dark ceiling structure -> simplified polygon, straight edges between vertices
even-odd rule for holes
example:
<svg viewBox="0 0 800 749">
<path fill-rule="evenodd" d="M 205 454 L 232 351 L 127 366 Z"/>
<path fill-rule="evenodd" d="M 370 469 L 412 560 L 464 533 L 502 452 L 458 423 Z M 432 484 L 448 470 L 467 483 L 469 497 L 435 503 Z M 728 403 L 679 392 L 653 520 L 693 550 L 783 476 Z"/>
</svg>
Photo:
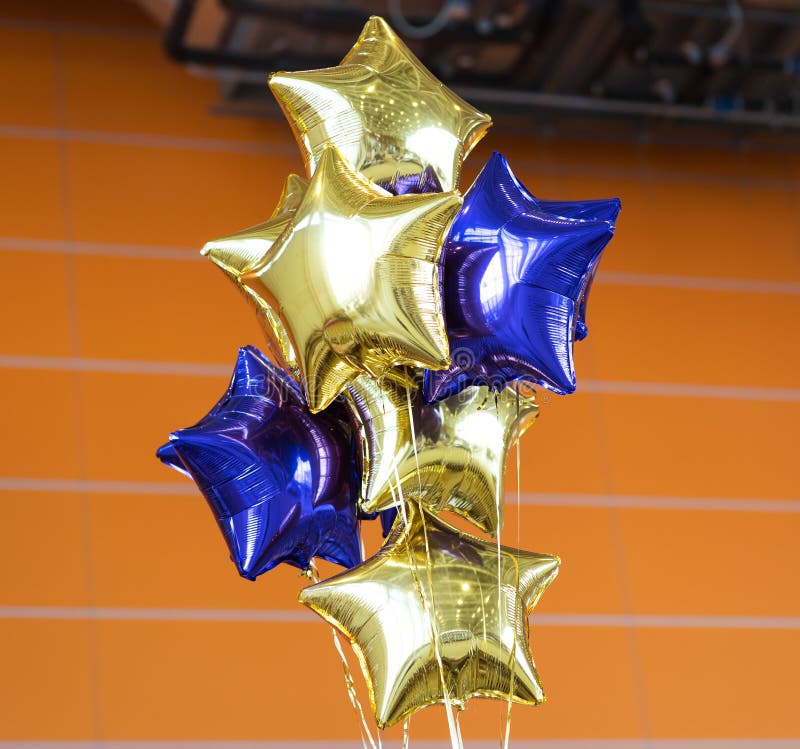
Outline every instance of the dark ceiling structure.
<svg viewBox="0 0 800 749">
<path fill-rule="evenodd" d="M 782 150 L 800 148 L 800 2 L 793 0 L 439 0 L 418 3 L 413 0 L 292 2 L 288 0 L 178 0 L 165 33 L 166 50 L 174 58 L 219 79 L 221 112 L 275 116 L 278 110 L 265 86 L 268 72 L 326 67 L 337 64 L 355 40 L 368 16 L 378 13 L 388 21 L 436 76 L 472 103 L 498 115 L 513 127 L 553 134 L 586 134 L 610 138 L 701 140 Z"/>
</svg>

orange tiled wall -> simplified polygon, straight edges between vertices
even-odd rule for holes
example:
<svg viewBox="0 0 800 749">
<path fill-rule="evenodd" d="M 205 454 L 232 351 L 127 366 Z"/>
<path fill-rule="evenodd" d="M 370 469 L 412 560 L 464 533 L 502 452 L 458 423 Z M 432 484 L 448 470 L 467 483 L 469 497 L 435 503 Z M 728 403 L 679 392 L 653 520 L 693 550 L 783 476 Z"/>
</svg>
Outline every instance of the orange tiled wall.
<svg viewBox="0 0 800 749">
<path fill-rule="evenodd" d="M 271 212 L 286 172 L 302 168 L 285 123 L 226 119 L 207 115 L 215 87 L 163 59 L 158 34 L 135 10 L 123 3 L 20 2 L 0 3 L 0 348 L 3 442 L 0 458 L 0 741 L 84 741 L 272 740 L 291 747 L 315 740 L 355 741 L 358 732 L 326 626 L 298 612 L 296 571 L 280 569 L 252 584 L 237 578 L 207 508 L 185 480 L 160 465 L 152 454 L 171 429 L 193 423 L 222 392 L 238 345 L 261 340 L 252 312 L 218 271 L 195 253 L 204 240 L 257 222 Z M 492 147 L 503 150 L 534 193 L 553 198 L 622 197 L 624 212 L 590 301 L 590 337 L 577 348 L 579 392 L 568 398 L 551 397 L 522 445 L 522 546 L 563 556 L 564 569 L 534 618 L 533 648 L 550 700 L 542 708 L 513 710 L 515 739 L 635 740 L 784 739 L 799 736 L 800 597 L 798 593 L 800 514 L 796 437 L 800 408 L 799 157 L 489 136 L 469 162 L 470 180 Z M 503 706 L 477 702 L 461 719 L 468 738 L 498 737 Z M 432 708 L 414 717 L 414 737 L 445 737 L 444 714 Z M 511 502 L 508 540 L 516 539 L 516 513 Z"/>
</svg>

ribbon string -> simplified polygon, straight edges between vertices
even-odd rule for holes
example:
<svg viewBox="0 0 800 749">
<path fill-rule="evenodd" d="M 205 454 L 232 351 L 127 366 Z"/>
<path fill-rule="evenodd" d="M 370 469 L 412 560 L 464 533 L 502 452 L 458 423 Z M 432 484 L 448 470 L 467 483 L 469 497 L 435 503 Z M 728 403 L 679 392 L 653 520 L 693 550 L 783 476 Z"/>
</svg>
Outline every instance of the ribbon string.
<svg viewBox="0 0 800 749">
<path fill-rule="evenodd" d="M 335 627 L 331 627 L 332 638 L 337 652 L 341 660 L 343 669 L 346 689 L 350 702 L 357 714 L 360 722 L 360 732 L 363 749 L 382 749 L 381 739 L 379 731 L 373 736 L 361 703 L 355 688 L 355 684 L 350 667 L 343 649 L 339 635 Z M 309 567 L 308 574 L 313 583 L 317 583 L 320 579 L 316 566 L 312 561 Z"/>
</svg>

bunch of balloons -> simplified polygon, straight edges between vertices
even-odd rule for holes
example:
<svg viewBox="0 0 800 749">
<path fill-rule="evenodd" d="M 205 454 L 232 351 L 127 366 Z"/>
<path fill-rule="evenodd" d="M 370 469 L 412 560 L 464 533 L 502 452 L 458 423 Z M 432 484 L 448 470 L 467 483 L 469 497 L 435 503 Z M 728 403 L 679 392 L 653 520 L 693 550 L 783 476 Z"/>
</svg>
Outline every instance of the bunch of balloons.
<svg viewBox="0 0 800 749">
<path fill-rule="evenodd" d="M 496 540 L 503 525 L 504 467 L 509 447 L 536 418 L 535 384 L 564 395 L 575 390 L 572 344 L 586 335 L 586 301 L 602 251 L 612 236 L 620 201 L 553 202 L 536 198 L 518 182 L 502 155 L 495 153 L 463 196 L 457 191 L 461 163 L 492 122 L 433 77 L 381 18 L 373 17 L 338 67 L 273 75 L 269 82 L 297 138 L 307 166 L 308 180 L 291 174 L 275 212 L 262 224 L 208 243 L 203 250 L 253 303 L 266 334 L 269 358 L 250 346 L 240 350 L 228 391 L 198 424 L 175 432 L 157 454 L 163 462 L 191 476 L 206 497 L 241 575 L 253 579 L 283 562 L 308 570 L 317 556 L 347 568 L 345 572 L 302 590 L 299 599 L 350 639 L 364 671 L 378 727 L 389 727 L 434 702 L 460 708 L 474 695 L 536 705 L 544 698 L 529 647 L 528 615 L 559 569 L 559 558 L 505 547 L 455 529 L 439 513 L 456 513 Z M 362 561 L 358 521 L 377 517 L 383 522 L 385 543 L 375 556 Z"/>
</svg>

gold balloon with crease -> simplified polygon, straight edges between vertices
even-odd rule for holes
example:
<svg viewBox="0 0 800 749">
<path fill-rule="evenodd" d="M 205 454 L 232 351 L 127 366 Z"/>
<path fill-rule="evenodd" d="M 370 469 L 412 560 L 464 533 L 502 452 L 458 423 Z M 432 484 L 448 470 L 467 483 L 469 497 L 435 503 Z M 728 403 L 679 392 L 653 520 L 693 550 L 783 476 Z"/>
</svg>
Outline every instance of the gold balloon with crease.
<svg viewBox="0 0 800 749">
<path fill-rule="evenodd" d="M 275 242 L 289 225 L 307 189 L 308 182 L 295 174 L 289 174 L 277 206 L 269 219 L 255 226 L 206 243 L 200 252 L 222 269 L 257 310 L 259 322 L 264 330 L 270 355 L 286 371 L 297 379 L 299 372 L 296 355 L 284 329 L 274 312 L 246 287 L 241 284 L 241 277 L 253 265 L 266 257 Z"/>
<path fill-rule="evenodd" d="M 353 167 L 375 182 L 390 184 L 399 175 L 421 174 L 428 165 L 432 168 L 444 190 L 457 188 L 462 161 L 490 126 L 491 119 L 457 96 L 433 76 L 380 17 L 372 17 L 366 24 L 357 42 L 338 66 L 318 70 L 276 73 L 271 76 L 269 85 L 285 113 L 303 153 L 310 175 L 315 171 L 326 145 L 335 145 Z"/>
<path fill-rule="evenodd" d="M 352 170 L 335 148 L 326 148 L 307 190 L 289 225 L 261 260 L 248 266 L 239 280 L 260 303 L 270 309 L 279 320 L 278 331 L 284 331 L 294 351 L 309 407 L 314 413 L 326 408 L 359 374 L 381 377 L 391 368 L 402 364 L 439 370 L 449 365 L 449 348 L 442 315 L 438 264 L 443 238 L 462 201 L 456 192 L 391 196 Z"/>
<path fill-rule="evenodd" d="M 367 678 L 372 705 L 379 728 L 392 725 L 427 705 L 449 701 L 461 707 L 472 697 L 488 697 L 534 705 L 545 700 L 530 650 L 528 616 L 557 573 L 561 561 L 556 557 L 501 547 L 462 533 L 410 502 L 407 506 L 407 523 L 399 516 L 384 547 L 375 556 L 351 570 L 301 591 L 300 600 L 349 637 Z M 498 567 L 501 586 L 498 590 Z"/>
<path fill-rule="evenodd" d="M 428 405 L 399 382 L 379 382 L 363 377 L 351 382 L 344 394 L 361 428 L 364 453 L 364 468 L 360 506 L 366 513 L 387 509 L 403 497 L 418 499 L 435 514 L 445 509 L 459 514 L 493 536 L 502 530 L 506 460 L 511 443 L 525 432 L 538 415 L 534 388 L 525 382 L 515 382 L 496 393 L 485 387 L 471 387 L 443 401 Z"/>
</svg>

